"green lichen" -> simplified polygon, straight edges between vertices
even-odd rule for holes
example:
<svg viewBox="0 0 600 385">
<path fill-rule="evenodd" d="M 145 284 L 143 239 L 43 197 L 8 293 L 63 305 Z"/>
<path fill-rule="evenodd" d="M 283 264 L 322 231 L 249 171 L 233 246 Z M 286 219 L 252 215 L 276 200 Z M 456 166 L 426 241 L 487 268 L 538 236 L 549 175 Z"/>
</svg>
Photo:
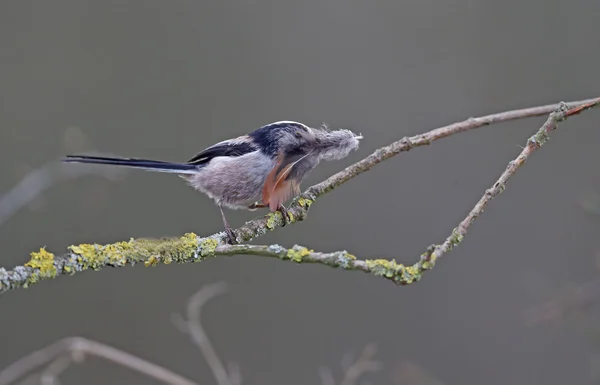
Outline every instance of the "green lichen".
<svg viewBox="0 0 600 385">
<path fill-rule="evenodd" d="M 203 258 L 215 256 L 214 255 L 215 250 L 218 245 L 218 241 L 212 238 L 204 238 L 200 243 L 200 256 Z"/>
<path fill-rule="evenodd" d="M 338 266 L 345 269 L 352 268 L 353 264 L 353 262 L 357 259 L 356 256 L 345 251 L 343 251 L 337 256 L 335 261 Z"/>
<path fill-rule="evenodd" d="M 405 284 L 409 284 L 414 282 L 420 280 L 421 276 L 421 270 L 418 265 L 411 265 L 413 266 L 408 266 L 404 269 L 402 279 L 400 283 Z"/>
<path fill-rule="evenodd" d="M 55 255 L 45 250 L 45 248 L 41 248 L 39 252 L 31 252 L 31 259 L 24 265 L 35 269 L 34 272 L 30 278 L 30 283 L 36 282 L 40 278 L 52 278 L 56 276 L 57 270 L 54 264 L 55 259 Z"/>
<path fill-rule="evenodd" d="M 435 257 L 435 252 L 439 246 L 440 245 L 432 244 L 427 248 L 426 252 L 421 255 L 420 260 L 418 264 L 422 270 L 429 270 L 431 269 L 435 266 L 437 259 L 436 255 Z"/>
<path fill-rule="evenodd" d="M 304 257 L 308 256 L 314 250 L 309 250 L 308 248 L 297 245 L 294 245 L 293 248 L 287 250 L 287 258 L 298 263 L 301 263 Z"/>
<path fill-rule="evenodd" d="M 287 254 L 287 250 L 283 247 L 277 244 L 272 244 L 274 245 L 269 245 L 267 249 L 268 251 L 277 255 L 281 258 L 285 258 Z"/>
<path fill-rule="evenodd" d="M 451 249 L 459 244 L 463 241 L 464 237 L 464 236 L 460 233 L 458 228 L 454 228 L 451 235 L 448 240 L 450 244 L 450 249 Z"/>
<path fill-rule="evenodd" d="M 425 259 L 422 261 L 421 261 L 420 265 L 423 271 L 424 270 L 428 270 L 432 269 L 435 265 L 436 261 L 436 259 L 434 256 L 433 258 Z"/>
<path fill-rule="evenodd" d="M 548 133 L 545 128 L 541 128 L 536 134 L 529 138 L 528 143 L 530 145 L 532 145 L 536 147 L 540 147 L 544 145 L 550 138 L 550 137 Z"/>
</svg>

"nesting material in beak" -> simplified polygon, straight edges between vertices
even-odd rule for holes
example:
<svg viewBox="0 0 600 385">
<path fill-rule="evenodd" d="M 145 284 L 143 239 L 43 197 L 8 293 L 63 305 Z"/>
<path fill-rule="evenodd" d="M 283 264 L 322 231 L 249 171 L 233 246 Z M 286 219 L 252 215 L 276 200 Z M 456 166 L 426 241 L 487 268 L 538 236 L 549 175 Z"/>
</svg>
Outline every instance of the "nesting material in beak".
<svg viewBox="0 0 600 385">
<path fill-rule="evenodd" d="M 317 150 L 320 159 L 328 161 L 341 159 L 347 156 L 350 152 L 359 148 L 359 140 L 363 138 L 362 134 L 356 135 L 351 131 L 346 129 L 334 130 L 329 130 L 326 128 L 315 129 L 315 134 L 317 141 Z"/>
</svg>

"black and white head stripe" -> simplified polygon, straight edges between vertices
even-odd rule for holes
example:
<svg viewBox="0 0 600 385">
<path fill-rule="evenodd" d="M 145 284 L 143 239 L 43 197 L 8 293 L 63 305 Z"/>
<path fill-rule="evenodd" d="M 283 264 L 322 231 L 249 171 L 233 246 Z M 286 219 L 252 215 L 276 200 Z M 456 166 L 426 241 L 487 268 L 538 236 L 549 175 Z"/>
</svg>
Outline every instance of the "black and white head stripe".
<svg viewBox="0 0 600 385">
<path fill-rule="evenodd" d="M 273 156 L 277 153 L 278 147 L 278 140 L 283 133 L 292 133 L 299 129 L 310 133 L 311 128 L 301 123 L 293 121 L 277 121 L 263 126 L 249 134 L 249 137 L 260 147 L 262 151 L 269 155 Z"/>
</svg>

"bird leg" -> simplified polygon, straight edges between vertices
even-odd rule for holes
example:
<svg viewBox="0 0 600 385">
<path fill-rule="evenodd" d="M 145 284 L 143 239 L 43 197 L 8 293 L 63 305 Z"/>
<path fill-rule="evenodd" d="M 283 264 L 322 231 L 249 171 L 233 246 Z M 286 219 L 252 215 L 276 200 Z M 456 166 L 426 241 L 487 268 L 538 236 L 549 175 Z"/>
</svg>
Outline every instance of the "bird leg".
<svg viewBox="0 0 600 385">
<path fill-rule="evenodd" d="M 229 243 L 233 245 L 233 244 L 237 244 L 236 237 L 227 220 L 222 207 L 220 204 L 219 207 L 222 216 L 223 224 L 224 222 L 225 231 L 229 239 Z"/>
</svg>

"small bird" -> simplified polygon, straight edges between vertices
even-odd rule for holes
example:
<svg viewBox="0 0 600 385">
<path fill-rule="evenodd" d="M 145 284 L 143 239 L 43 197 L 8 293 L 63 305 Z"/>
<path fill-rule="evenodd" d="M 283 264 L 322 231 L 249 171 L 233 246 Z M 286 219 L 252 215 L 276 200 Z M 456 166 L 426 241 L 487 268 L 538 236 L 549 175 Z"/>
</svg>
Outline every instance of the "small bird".
<svg viewBox="0 0 600 385">
<path fill-rule="evenodd" d="M 194 188 L 214 200 L 220 210 L 225 230 L 231 244 L 237 243 L 235 237 L 222 208 L 254 210 L 258 208 L 268 207 L 272 212 L 281 211 L 285 222 L 290 218 L 283 203 L 300 193 L 300 184 L 307 174 L 319 164 L 321 160 L 335 160 L 344 158 L 353 150 L 358 149 L 362 135 L 357 135 L 346 129 L 332 131 L 325 126 L 313 128 L 301 123 L 292 121 L 278 121 L 259 128 L 249 134 L 217 143 L 202 151 L 185 163 L 168 162 L 135 158 L 106 157 L 82 155 L 67 155 L 63 162 L 98 164 L 131 167 L 145 170 L 178 174 Z"/>
</svg>

